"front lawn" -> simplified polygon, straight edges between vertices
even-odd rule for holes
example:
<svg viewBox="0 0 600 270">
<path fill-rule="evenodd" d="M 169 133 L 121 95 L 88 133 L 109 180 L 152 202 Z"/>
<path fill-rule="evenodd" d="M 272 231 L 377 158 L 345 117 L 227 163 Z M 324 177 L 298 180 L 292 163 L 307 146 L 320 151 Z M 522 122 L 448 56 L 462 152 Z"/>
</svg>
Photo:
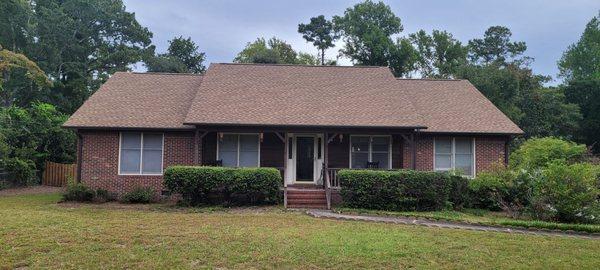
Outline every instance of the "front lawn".
<svg viewBox="0 0 600 270">
<path fill-rule="evenodd" d="M 289 212 L 277 207 L 224 210 L 220 209 L 180 209 L 158 205 L 144 206 L 56 204 L 61 196 L 54 194 L 0 197 L 0 268 L 28 267 L 33 268 L 209 268 L 219 267 L 230 268 L 430 268 L 585 268 L 592 269 L 600 265 L 600 242 L 596 240 L 472 231 L 350 221 L 316 219 L 299 212 Z"/>
<path fill-rule="evenodd" d="M 450 210 L 423 212 L 400 212 L 377 210 L 363 209 L 345 208 L 341 207 L 334 210 L 338 212 L 349 214 L 362 214 L 388 216 L 411 217 L 450 221 L 475 224 L 508 226 L 524 228 L 559 230 L 567 231 L 567 230 L 591 233 L 600 233 L 600 225 L 594 224 L 576 224 L 566 223 L 548 222 L 535 220 L 517 219 L 511 218 L 500 212 L 496 212 L 480 209 L 465 209 L 462 211 L 454 211 Z"/>
</svg>

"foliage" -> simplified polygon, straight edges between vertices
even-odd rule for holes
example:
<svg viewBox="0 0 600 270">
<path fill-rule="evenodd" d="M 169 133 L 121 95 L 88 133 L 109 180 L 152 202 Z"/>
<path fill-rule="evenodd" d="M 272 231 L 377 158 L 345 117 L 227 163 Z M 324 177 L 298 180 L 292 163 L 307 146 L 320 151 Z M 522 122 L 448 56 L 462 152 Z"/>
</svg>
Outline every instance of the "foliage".
<svg viewBox="0 0 600 270">
<path fill-rule="evenodd" d="M 457 40 L 449 33 L 445 31 L 433 30 L 432 34 L 428 35 L 423 29 L 416 33 L 409 35 L 411 43 L 416 47 L 417 53 L 416 67 L 419 71 L 422 77 L 431 78 L 450 78 L 456 73 L 456 69 L 467 62 L 467 47 L 463 46 L 461 42 Z"/>
<path fill-rule="evenodd" d="M 2 165 L 6 171 L 12 174 L 12 185 L 17 186 L 30 186 L 38 183 L 38 179 L 36 175 L 36 167 L 32 160 L 25 160 L 18 158 L 4 158 L 0 160 L 0 165 Z"/>
<path fill-rule="evenodd" d="M 307 59 L 306 55 L 299 58 L 297 52 L 292 49 L 291 45 L 280 39 L 274 37 L 266 41 L 264 38 L 259 38 L 255 41 L 251 43 L 247 43 L 246 47 L 234 57 L 234 62 L 241 63 L 254 63 L 277 64 L 305 64 Z"/>
<path fill-rule="evenodd" d="M 567 101 L 578 105 L 580 109 L 582 117 L 579 123 L 579 128 L 573 135 L 576 140 L 591 146 L 595 153 L 600 153 L 600 133 L 598 132 L 600 129 L 600 79 L 590 79 L 586 80 L 571 80 L 564 90 Z"/>
<path fill-rule="evenodd" d="M 457 173 L 451 173 L 450 176 L 450 189 L 448 201 L 452 204 L 453 209 L 462 209 L 466 207 L 470 207 L 472 203 L 472 200 L 469 187 L 470 179 L 463 176 Z"/>
<path fill-rule="evenodd" d="M 95 196 L 94 201 L 99 202 L 104 202 L 115 201 L 117 196 L 115 194 L 104 189 L 97 189 L 95 192 Z"/>
<path fill-rule="evenodd" d="M 577 43 L 570 45 L 563 55 L 558 63 L 560 74 L 568 82 L 573 80 L 600 79 L 600 11 L 598 16 L 593 17 L 591 21 L 587 24 L 583 33 L 580 39 Z"/>
<path fill-rule="evenodd" d="M 342 186 L 341 193 L 344 203 L 350 207 L 359 208 L 389 210 L 406 210 L 415 211 L 439 210 L 449 205 L 449 194 L 452 184 L 449 174 L 434 172 L 423 172 L 403 170 L 397 171 L 353 170 L 341 170 L 338 174 Z"/>
<path fill-rule="evenodd" d="M 16 107 L 0 108 L 0 137 L 3 137 L 8 147 L 8 154 L 3 158 L 18 158 L 24 160 L 30 160 L 34 162 L 37 169 L 42 169 L 46 160 L 61 163 L 69 163 L 74 161 L 75 155 L 76 136 L 72 130 L 64 129 L 60 126 L 66 121 L 67 116 L 57 111 L 55 107 L 49 104 L 39 103 L 35 103 L 29 108 L 25 109 Z"/>
<path fill-rule="evenodd" d="M 32 1 L 8 0 L 9 11 L 8 18 L 16 19 L 0 20 L 0 30 L 9 27 L 8 36 L 0 37 L 0 44 L 16 52 L 22 53 L 37 64 L 54 82 L 53 87 L 44 87 L 42 91 L 32 91 L 28 85 L 20 83 L 20 78 L 15 75 L 9 84 L 23 93 L 14 101 L 16 105 L 25 107 L 35 100 L 52 103 L 62 112 L 71 113 L 114 72 L 128 70 L 130 65 L 140 61 L 152 51 L 150 45 L 152 34 L 137 22 L 133 13 L 127 12 L 121 0 L 48 0 Z"/>
<path fill-rule="evenodd" d="M 5 85 L 10 79 L 11 74 L 19 72 L 22 72 L 27 79 L 33 82 L 36 86 L 43 87 L 47 87 L 52 85 L 51 81 L 47 78 L 45 73 L 32 61 L 28 59 L 25 55 L 17 53 L 5 49 L 4 50 L 0 44 L 0 102 L 5 107 L 11 106 L 14 102 L 17 95 L 17 90 L 10 85 Z"/>
<path fill-rule="evenodd" d="M 144 62 L 149 72 L 161 72 L 184 73 L 204 73 L 206 68 L 203 64 L 205 57 L 205 53 L 198 51 L 199 47 L 189 38 L 177 37 L 169 41 L 169 46 L 167 54 L 161 54 L 151 57 Z"/>
<path fill-rule="evenodd" d="M 575 134 L 580 130 L 580 122 L 583 116 L 580 112 L 580 108 L 577 104 L 569 103 L 566 99 L 562 88 L 540 88 L 538 89 L 533 89 L 522 94 L 521 109 L 523 116 L 519 124 L 520 127 L 527 132 L 527 137 L 538 137 L 557 136 L 569 139 L 573 139 Z"/>
<path fill-rule="evenodd" d="M 600 167 L 586 163 L 566 164 L 562 162 L 555 161 L 547 165 L 536 182 L 533 187 L 532 212 L 536 218 L 543 220 L 558 220 L 564 222 L 583 222 L 600 223 Z"/>
<path fill-rule="evenodd" d="M 412 50 L 408 50 L 408 47 L 400 47 L 408 44 L 400 39 L 394 42 L 391 35 L 400 33 L 403 29 L 401 21 L 392 11 L 390 7 L 382 2 L 375 3 L 370 0 L 356 4 L 351 8 L 346 9 L 343 16 L 334 16 L 333 21 L 335 30 L 340 33 L 345 43 L 344 48 L 340 50 L 341 54 L 345 55 L 358 65 L 385 66 L 390 67 L 396 76 L 404 76 L 408 74 L 412 62 L 408 60 L 412 54 Z"/>
<path fill-rule="evenodd" d="M 519 170 L 535 171 L 544 168 L 552 162 L 559 161 L 569 163 L 580 161 L 586 153 L 586 146 L 557 138 L 551 137 L 546 137 L 544 138 L 536 138 L 530 139 L 525 142 L 515 151 L 511 154 L 509 164 L 512 169 Z"/>
<path fill-rule="evenodd" d="M 150 203 L 154 201 L 156 196 L 156 191 L 151 187 L 134 187 L 131 191 L 124 193 L 121 198 L 122 201 L 128 203 Z"/>
<path fill-rule="evenodd" d="M 502 26 L 492 26 L 486 30 L 482 39 L 474 39 L 469 41 L 469 56 L 473 62 L 485 64 L 505 64 L 514 61 L 520 62 L 527 58 L 517 58 L 524 53 L 527 48 L 525 42 L 511 42 L 510 40 L 512 33 L 509 28 Z"/>
<path fill-rule="evenodd" d="M 63 201 L 89 202 L 93 200 L 95 196 L 94 190 L 88 187 L 84 183 L 79 183 L 69 182 L 66 190 L 63 194 Z"/>
<path fill-rule="evenodd" d="M 164 186 L 173 193 L 180 193 L 184 203 L 191 205 L 198 205 L 204 203 L 214 204 L 217 200 L 221 200 L 225 203 L 232 203 L 232 200 L 247 204 L 273 203 L 277 201 L 279 187 L 282 182 L 281 175 L 276 169 L 270 168 L 235 168 L 213 167 L 178 166 L 168 167 L 164 174 Z"/>
<path fill-rule="evenodd" d="M 333 23 L 325 18 L 324 15 L 319 15 L 319 16 L 310 18 L 310 23 L 306 24 L 298 24 L 298 32 L 302 34 L 304 39 L 308 42 L 312 42 L 315 47 L 320 51 L 321 55 L 320 64 L 325 66 L 325 52 L 327 49 L 335 46 L 334 43 L 339 37 L 335 31 L 334 32 Z"/>
<path fill-rule="evenodd" d="M 491 170 L 479 173 L 478 176 L 469 183 L 469 187 L 471 191 L 472 200 L 473 205 L 480 208 L 495 210 L 501 209 L 513 217 L 517 217 L 521 215 L 529 205 L 531 198 L 531 184 L 533 180 L 532 175 L 522 171 L 516 171 L 510 170 L 498 164 Z"/>
</svg>

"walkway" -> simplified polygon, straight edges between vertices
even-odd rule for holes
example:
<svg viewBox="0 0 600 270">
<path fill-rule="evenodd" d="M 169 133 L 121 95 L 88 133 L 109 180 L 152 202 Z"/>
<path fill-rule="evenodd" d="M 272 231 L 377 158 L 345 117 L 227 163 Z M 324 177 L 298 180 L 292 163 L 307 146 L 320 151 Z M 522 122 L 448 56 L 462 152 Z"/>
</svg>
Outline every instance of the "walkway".
<svg viewBox="0 0 600 270">
<path fill-rule="evenodd" d="M 462 229 L 478 231 L 511 233 L 535 235 L 550 236 L 557 236 L 583 238 L 590 239 L 600 239 L 600 234 L 590 234 L 582 232 L 561 231 L 541 230 L 498 226 L 482 225 L 463 223 L 431 220 L 406 217 L 369 216 L 363 215 L 352 215 L 336 213 L 324 210 L 307 210 L 307 214 L 316 218 L 325 218 L 341 220 L 350 220 L 361 221 L 378 222 L 399 224 L 416 225 L 431 227 L 443 228 Z"/>
</svg>

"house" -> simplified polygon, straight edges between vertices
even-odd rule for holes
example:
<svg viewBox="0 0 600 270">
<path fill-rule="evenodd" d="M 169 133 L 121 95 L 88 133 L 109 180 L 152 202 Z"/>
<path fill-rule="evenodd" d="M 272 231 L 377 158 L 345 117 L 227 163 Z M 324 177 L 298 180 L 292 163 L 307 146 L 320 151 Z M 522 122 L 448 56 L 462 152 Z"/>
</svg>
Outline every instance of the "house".
<svg viewBox="0 0 600 270">
<path fill-rule="evenodd" d="M 506 161 L 510 138 L 523 132 L 466 80 L 398 79 L 386 67 L 360 67 L 253 64 L 212 64 L 204 75 L 117 72 L 63 125 L 78 132 L 78 175 L 81 181 L 92 187 L 122 193 L 140 185 L 162 190 L 162 172 L 170 165 L 214 165 L 238 167 L 275 167 L 283 173 L 287 206 L 323 206 L 325 191 L 338 191 L 337 171 L 344 168 L 410 169 L 444 171 L 456 169 L 469 176 L 490 168 L 495 163 Z"/>
</svg>

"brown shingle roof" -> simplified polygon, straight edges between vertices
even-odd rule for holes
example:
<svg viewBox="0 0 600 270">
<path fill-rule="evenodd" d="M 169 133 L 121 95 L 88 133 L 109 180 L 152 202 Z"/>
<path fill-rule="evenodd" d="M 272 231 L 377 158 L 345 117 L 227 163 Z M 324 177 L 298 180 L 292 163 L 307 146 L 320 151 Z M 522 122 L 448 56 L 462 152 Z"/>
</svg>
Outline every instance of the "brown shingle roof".
<svg viewBox="0 0 600 270">
<path fill-rule="evenodd" d="M 466 80 L 418 80 L 396 79 L 386 67 L 345 67 L 247 64 L 212 64 L 204 76 L 194 75 L 151 73 L 116 73 L 65 123 L 64 127 L 85 128 L 145 128 L 168 129 L 192 128 L 192 124 L 303 126 L 413 128 L 426 126 L 425 132 L 519 134 L 523 132 Z"/>
<path fill-rule="evenodd" d="M 507 117 L 467 80 L 432 80 L 398 79 L 396 82 L 397 87 L 412 97 L 412 101 L 414 106 L 419 109 L 419 113 L 424 125 L 428 127 L 424 132 L 472 133 L 522 134 L 522 130 Z"/>
<path fill-rule="evenodd" d="M 422 126 L 422 121 L 406 94 L 390 95 L 395 90 L 394 78 L 387 67 L 341 67 L 319 66 L 227 64 L 212 64 L 209 68 L 184 123 L 196 124 L 255 125 L 300 126 L 337 126 L 360 127 L 415 127 Z"/>
<path fill-rule="evenodd" d="M 65 127 L 80 128 L 157 128 L 172 129 L 193 128 L 183 124 L 183 120 L 195 95 L 202 81 L 201 75 L 155 73 L 139 73 L 117 72 L 72 115 L 64 125 Z"/>
</svg>

